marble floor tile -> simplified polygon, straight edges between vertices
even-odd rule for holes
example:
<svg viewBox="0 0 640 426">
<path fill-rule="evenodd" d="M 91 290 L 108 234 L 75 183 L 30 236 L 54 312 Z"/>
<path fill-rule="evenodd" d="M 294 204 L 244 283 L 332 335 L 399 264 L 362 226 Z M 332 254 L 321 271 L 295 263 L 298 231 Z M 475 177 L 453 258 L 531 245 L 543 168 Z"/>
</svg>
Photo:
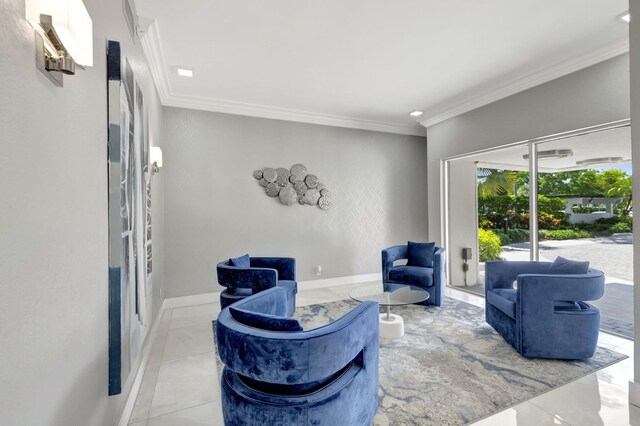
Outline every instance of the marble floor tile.
<svg viewBox="0 0 640 426">
<path fill-rule="evenodd" d="M 136 400 L 129 422 L 130 424 L 142 421 L 146 421 L 148 417 L 155 390 L 156 383 L 160 366 L 158 363 L 157 365 L 147 366 Z"/>
<path fill-rule="evenodd" d="M 187 408 L 218 400 L 220 396 L 220 389 L 217 377 L 217 369 L 213 351 L 207 353 L 166 361 L 161 364 L 157 379 L 155 391 L 148 417 L 154 417 Z"/>
<path fill-rule="evenodd" d="M 600 331 L 598 341 L 598 345 L 612 349 L 625 343 L 629 342 L 629 340 L 615 335 Z"/>
<path fill-rule="evenodd" d="M 147 425 L 147 421 L 146 420 L 144 421 L 133 423 L 129 423 L 129 426 L 145 426 Z"/>
<path fill-rule="evenodd" d="M 474 426 L 536 426 L 559 425 L 569 425 L 555 416 L 537 407 L 530 403 L 525 402 L 505 410 L 499 413 L 471 424 Z"/>
<path fill-rule="evenodd" d="M 596 372 L 596 374 L 600 381 L 617 385 L 623 387 L 628 387 L 629 381 L 633 379 L 633 358 L 628 358 Z"/>
<path fill-rule="evenodd" d="M 224 426 L 220 403 L 217 401 L 208 403 L 185 409 L 149 419 L 146 426 Z"/>
<path fill-rule="evenodd" d="M 548 412 L 553 413 L 562 420 L 572 425 L 581 426 L 593 425 L 598 426 L 606 426 L 629 425 L 629 415 L 628 392 L 627 388 L 599 380 L 596 374 L 591 374 L 580 379 L 530 400 L 532 404 Z"/>
<path fill-rule="evenodd" d="M 188 307 L 178 308 L 173 309 L 173 312 L 170 323 L 169 328 L 171 330 L 182 327 L 206 323 L 210 324 L 214 320 L 216 319 L 220 311 L 220 303 L 211 303 L 209 304 L 205 304 Z"/>
<path fill-rule="evenodd" d="M 169 330 L 162 358 L 163 362 L 170 359 L 174 359 L 186 356 L 200 354 L 214 350 L 214 345 L 212 329 L 212 325 L 210 321 L 204 321 L 196 325 L 187 326 Z"/>
</svg>

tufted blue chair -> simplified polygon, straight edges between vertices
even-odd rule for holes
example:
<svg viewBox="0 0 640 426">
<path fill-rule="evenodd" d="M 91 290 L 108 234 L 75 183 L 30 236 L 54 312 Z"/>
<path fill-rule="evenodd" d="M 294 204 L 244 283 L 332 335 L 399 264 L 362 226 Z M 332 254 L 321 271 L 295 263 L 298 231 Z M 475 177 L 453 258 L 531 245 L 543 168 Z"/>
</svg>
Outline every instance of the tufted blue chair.
<svg viewBox="0 0 640 426">
<path fill-rule="evenodd" d="M 290 310 L 287 315 L 292 315 L 295 310 L 295 301 L 297 292 L 296 273 L 296 263 L 294 258 L 270 257 L 250 257 L 250 267 L 243 267 L 231 266 L 228 261 L 220 262 L 217 266 L 218 283 L 226 288 L 220 295 L 221 308 L 224 308 L 237 301 L 259 292 L 276 286 L 284 288 L 287 292 L 288 304 Z"/>
<path fill-rule="evenodd" d="M 408 245 L 398 245 L 382 250 L 382 265 L 383 283 L 389 283 L 410 285 L 422 288 L 429 293 L 430 297 L 422 304 L 441 306 L 444 299 L 445 275 L 445 249 L 440 247 L 434 247 L 435 251 L 434 256 L 433 268 L 425 267 L 402 265 L 393 266 L 395 261 L 408 259 Z"/>
<path fill-rule="evenodd" d="M 376 302 L 364 302 L 335 322 L 313 330 L 303 331 L 295 319 L 288 318 L 287 295 L 284 289 L 276 287 L 246 298 L 221 311 L 216 324 L 216 335 L 218 351 L 224 367 L 221 378 L 222 402 L 225 425 L 330 425 L 330 426 L 370 425 L 378 408 L 379 327 L 379 308 Z"/>
<path fill-rule="evenodd" d="M 600 323 L 600 312 L 596 307 L 585 302 L 600 299 L 604 293 L 604 275 L 600 270 L 590 269 L 584 274 L 550 274 L 551 262 L 508 261 L 510 262 L 485 262 L 486 321 L 510 344 L 521 354 L 526 357 L 560 359 L 584 359 L 593 356 L 597 345 Z M 514 289 L 514 281 L 518 285 Z"/>
</svg>

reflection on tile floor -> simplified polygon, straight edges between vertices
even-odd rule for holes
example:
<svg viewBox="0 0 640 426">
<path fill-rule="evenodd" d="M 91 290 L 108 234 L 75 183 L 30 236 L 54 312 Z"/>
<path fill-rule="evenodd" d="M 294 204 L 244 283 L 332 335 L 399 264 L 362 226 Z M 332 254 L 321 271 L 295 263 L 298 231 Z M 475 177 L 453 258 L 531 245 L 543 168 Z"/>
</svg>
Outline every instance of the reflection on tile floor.
<svg viewBox="0 0 640 426">
<path fill-rule="evenodd" d="M 200 426 L 223 425 L 220 402 L 220 391 L 213 353 L 213 338 L 211 332 L 211 321 L 217 317 L 220 307 L 218 303 L 213 303 L 182 308 L 168 309 L 163 313 L 133 413 L 129 424 L 137 426 Z M 559 425 L 581 426 L 586 425 L 629 425 L 630 416 L 640 419 L 640 414 L 628 406 L 628 383 L 633 377 L 633 343 L 628 340 L 601 332 L 598 344 L 630 356 L 630 358 L 477 422 L 473 425 L 526 426 Z M 361 284 L 300 291 L 297 298 L 298 306 L 342 300 L 348 297 L 349 289 Z M 483 298 L 447 287 L 445 295 L 481 307 L 485 306 Z"/>
</svg>

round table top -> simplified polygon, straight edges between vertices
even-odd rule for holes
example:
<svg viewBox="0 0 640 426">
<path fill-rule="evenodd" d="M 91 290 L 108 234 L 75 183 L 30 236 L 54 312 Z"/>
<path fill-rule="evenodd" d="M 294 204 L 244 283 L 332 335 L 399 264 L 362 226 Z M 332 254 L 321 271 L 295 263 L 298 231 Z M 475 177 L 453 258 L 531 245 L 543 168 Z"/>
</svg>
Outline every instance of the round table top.
<svg viewBox="0 0 640 426">
<path fill-rule="evenodd" d="M 430 297 L 428 292 L 416 286 L 397 284 L 370 283 L 357 287 L 350 291 L 349 296 L 353 299 L 360 302 L 367 301 L 373 301 L 377 302 L 382 306 L 395 306 L 412 304 L 421 302 L 426 300 Z"/>
</svg>

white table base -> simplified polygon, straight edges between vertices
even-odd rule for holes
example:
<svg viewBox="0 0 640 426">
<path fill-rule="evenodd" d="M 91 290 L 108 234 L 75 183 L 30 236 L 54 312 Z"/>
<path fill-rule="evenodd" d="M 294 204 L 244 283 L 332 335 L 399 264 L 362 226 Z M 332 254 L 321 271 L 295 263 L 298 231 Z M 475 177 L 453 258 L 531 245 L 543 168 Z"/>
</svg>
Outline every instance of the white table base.
<svg viewBox="0 0 640 426">
<path fill-rule="evenodd" d="M 398 315 L 388 313 L 380 314 L 380 320 L 379 333 L 380 337 L 393 339 L 396 338 L 401 338 L 404 334 L 404 325 L 403 318 Z"/>
</svg>

